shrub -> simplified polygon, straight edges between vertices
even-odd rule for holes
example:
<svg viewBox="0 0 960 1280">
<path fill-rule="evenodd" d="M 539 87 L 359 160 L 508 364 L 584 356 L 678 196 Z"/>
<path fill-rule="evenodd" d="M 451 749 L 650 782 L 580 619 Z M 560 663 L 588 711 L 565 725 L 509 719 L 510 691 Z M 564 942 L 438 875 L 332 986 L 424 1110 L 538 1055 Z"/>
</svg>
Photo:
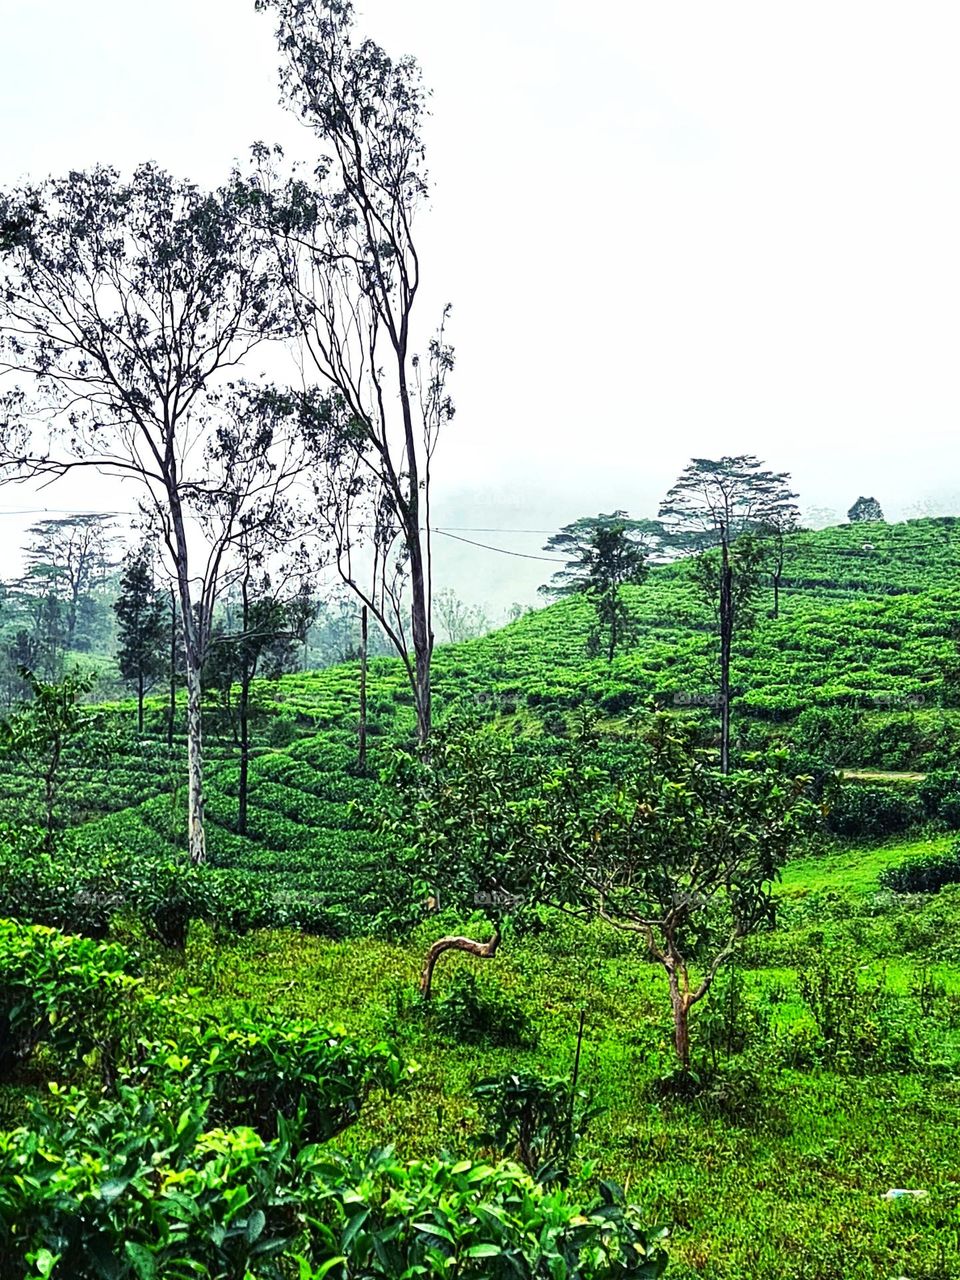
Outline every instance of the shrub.
<svg viewBox="0 0 960 1280">
<path fill-rule="evenodd" d="M 181 859 L 171 859 L 159 862 L 149 859 L 138 860 L 133 870 L 129 890 L 137 913 L 148 935 L 168 947 L 181 951 L 185 950 L 191 921 L 215 919 L 217 902 L 208 871 Z"/>
<path fill-rule="evenodd" d="M 67 1069 L 78 1066 L 86 1055 L 98 1049 L 105 1061 L 112 1060 L 122 1030 L 124 998 L 137 983 L 131 972 L 132 962 L 121 947 L 63 934 L 49 927 L 0 919 L 0 1076 L 30 1056 L 41 1041 L 49 1044 L 60 1067 Z"/>
<path fill-rule="evenodd" d="M 859 957 L 849 945 L 840 945 L 828 949 L 820 948 L 809 953 L 798 973 L 799 992 L 816 1025 L 820 1038 L 820 1056 L 824 1064 L 836 1070 L 857 1074 L 873 1069 L 907 1069 L 914 1065 L 915 1054 L 913 1029 L 903 1020 L 896 1000 L 886 990 L 883 976 L 869 980 L 861 974 Z"/>
<path fill-rule="evenodd" d="M 839 788 L 828 816 L 827 825 L 832 832 L 843 837 L 852 838 L 860 837 L 879 838 L 908 830 L 911 826 L 921 823 L 924 818 L 923 806 L 917 794 L 902 787 L 867 786 L 847 783 Z"/>
<path fill-rule="evenodd" d="M 249 1125 L 265 1136 L 276 1137 L 280 1118 L 290 1123 L 307 1142 L 324 1142 L 356 1120 L 363 1102 L 373 1089 L 397 1090 L 410 1075 L 391 1044 L 367 1046 L 348 1037 L 343 1029 L 290 1020 L 280 1020 L 258 1012 L 256 1019 L 242 1017 L 229 1027 L 201 1024 L 154 1051 L 145 1069 L 156 1077 L 174 1071 L 190 1101 L 200 1095 L 208 1101 L 208 1119 L 226 1127 Z"/>
<path fill-rule="evenodd" d="M 654 1280 L 663 1273 L 667 1258 L 661 1244 L 665 1231 L 646 1231 L 639 1223 L 637 1209 L 626 1205 L 620 1188 L 602 1182 L 598 1198 L 580 1206 L 561 1191 L 542 1187 L 514 1164 L 489 1165 L 433 1159 L 402 1165 L 388 1150 L 373 1152 L 364 1164 L 337 1157 L 324 1169 L 325 1183 L 312 1210 L 314 1261 L 323 1263 L 318 1271 L 306 1271 L 309 1280 L 346 1280 L 357 1275 L 369 1280 L 394 1280 L 401 1276 L 444 1277 L 456 1275 L 459 1280 L 543 1280 L 546 1276 L 571 1280 L 616 1280 L 621 1277 Z"/>
<path fill-rule="evenodd" d="M 123 1089 L 118 1101 L 91 1108 L 76 1094 L 62 1098 L 55 1117 L 36 1112 L 31 1126 L 0 1135 L 0 1278 L 22 1280 L 28 1259 L 35 1261 L 30 1273 L 65 1280 L 141 1280 L 145 1277 L 176 1275 L 281 1277 L 278 1258 L 297 1229 L 288 1188 L 292 1161 L 288 1143 L 270 1145 L 250 1129 L 203 1132 L 203 1108 L 166 1118 L 135 1090 Z"/>
<path fill-rule="evenodd" d="M 540 1184 L 554 1179 L 567 1180 L 573 1155 L 588 1126 L 602 1112 L 585 1092 L 572 1090 L 570 1081 L 560 1077 L 510 1074 L 477 1083 L 471 1094 L 482 1103 L 487 1128 L 478 1137 L 477 1141 L 503 1155 L 519 1160 Z"/>
<path fill-rule="evenodd" d="M 433 1016 L 436 1029 L 451 1038 L 467 1043 L 485 1043 L 498 1046 L 531 1047 L 536 1043 L 536 1037 L 530 1018 L 516 1001 L 501 991 L 482 989 L 475 975 L 469 971 L 461 969 L 455 972 L 445 996 L 438 1002 Z"/>
<path fill-rule="evenodd" d="M 664 1270 L 663 1232 L 646 1232 L 617 1187 L 602 1183 L 600 1197 L 585 1204 L 538 1185 L 518 1167 L 436 1159 L 403 1164 L 387 1148 L 359 1162 L 312 1144 L 295 1151 L 286 1128 L 270 1143 L 249 1129 L 204 1131 L 202 1109 L 166 1118 L 136 1090 L 124 1089 L 116 1102 L 89 1109 L 75 1094 L 61 1099 L 56 1115 L 37 1114 L 33 1127 L 0 1134 L 0 1280 L 21 1280 L 27 1272 L 55 1280 L 134 1280 L 165 1276 L 244 1277 L 248 1280 L 280 1280 L 298 1274 L 302 1280 L 396 1280 L 398 1276 L 456 1277 L 460 1280 L 616 1280 L 620 1277 L 653 1280 Z"/>
<path fill-rule="evenodd" d="M 4 833 L 0 840 L 0 901 L 6 915 L 98 939 L 106 935 L 112 918 L 124 897 L 124 875 L 130 860 L 101 851 L 95 856 L 75 846 L 71 839 L 64 840 L 55 853 L 43 849 L 43 833 L 37 829 L 27 828 Z"/>
<path fill-rule="evenodd" d="M 946 885 L 960 883 L 960 842 L 956 842 L 951 849 L 944 853 L 923 855 L 903 861 L 897 865 L 882 869 L 878 878 L 880 884 L 899 893 L 935 893 Z"/>
</svg>

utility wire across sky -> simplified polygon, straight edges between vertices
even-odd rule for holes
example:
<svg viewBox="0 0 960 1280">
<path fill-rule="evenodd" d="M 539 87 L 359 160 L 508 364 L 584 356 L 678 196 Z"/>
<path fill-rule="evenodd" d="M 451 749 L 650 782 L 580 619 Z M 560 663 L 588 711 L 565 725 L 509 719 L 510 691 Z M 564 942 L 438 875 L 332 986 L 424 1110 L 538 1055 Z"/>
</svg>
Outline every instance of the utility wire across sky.
<svg viewBox="0 0 960 1280">
<path fill-rule="evenodd" d="M 567 563 L 562 558 L 521 552 L 484 543 L 460 535 L 465 533 L 524 534 L 543 536 L 552 536 L 557 530 L 456 526 L 443 527 L 431 527 L 430 531 L 478 548 L 518 558 L 556 563 Z M 0 510 L 0 516 L 68 515 L 99 515 L 105 518 L 124 516 L 131 517 L 140 513 L 129 511 L 104 511 L 89 509 L 43 507 L 45 508 Z"/>
</svg>

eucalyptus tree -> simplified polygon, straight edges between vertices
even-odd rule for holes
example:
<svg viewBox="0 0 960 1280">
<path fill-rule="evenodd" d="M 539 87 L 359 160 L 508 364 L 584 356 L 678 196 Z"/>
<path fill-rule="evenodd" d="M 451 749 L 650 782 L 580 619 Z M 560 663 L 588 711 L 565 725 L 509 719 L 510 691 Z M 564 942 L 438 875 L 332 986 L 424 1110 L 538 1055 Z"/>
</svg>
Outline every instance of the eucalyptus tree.
<svg viewBox="0 0 960 1280">
<path fill-rule="evenodd" d="M 630 640 L 634 631 L 633 619 L 621 589 L 628 585 L 638 585 L 646 579 L 648 553 L 659 544 L 660 527 L 656 522 L 631 520 L 624 511 L 618 510 L 613 513 L 581 518 L 565 526 L 546 543 L 544 550 L 567 557 L 566 564 L 553 575 L 550 583 L 540 588 L 542 593 L 556 598 L 582 593 L 594 606 L 596 621 L 588 639 L 588 648 L 593 652 L 603 651 L 611 663 L 617 649 Z"/>
<path fill-rule="evenodd" d="M 297 405 L 318 465 L 316 515 L 339 575 L 366 605 L 402 660 L 413 693 L 420 743 L 425 743 L 431 730 L 431 666 L 434 642 L 432 618 L 431 501 L 434 456 L 440 434 L 455 412 L 446 384 L 454 361 L 444 330 L 449 308 L 424 348 L 415 331 L 422 262 L 413 227 L 429 193 L 423 132 L 428 97 L 415 59 L 393 58 L 370 39 L 355 40 L 350 0 L 257 0 L 257 7 L 276 16 L 285 103 L 316 136 L 323 154 L 312 174 L 279 181 L 267 150 L 261 147 L 261 209 L 271 227 L 299 341 L 300 361 L 309 386 Z"/>
<path fill-rule="evenodd" d="M 452 588 L 443 588 L 435 593 L 434 602 L 434 611 L 449 643 L 458 643 L 484 634 L 491 629 L 488 616 L 482 605 L 468 605 Z"/>
<path fill-rule="evenodd" d="M 717 629 L 719 640 L 719 696 L 721 716 L 721 771 L 729 772 L 730 756 L 731 664 L 738 616 L 743 620 L 746 610 L 737 608 L 737 589 L 734 583 L 735 565 L 730 548 L 742 534 L 759 534 L 772 519 L 782 520 L 797 495 L 789 491 L 789 474 L 764 470 L 755 455 L 737 455 L 714 460 L 694 458 L 661 503 L 659 515 L 676 549 L 683 553 L 701 553 L 717 547 L 719 561 L 716 574 L 701 575 L 701 585 L 707 587 L 710 600 L 715 580 Z M 758 569 L 755 549 L 741 557 L 741 567 L 747 575 L 743 595 Z"/>
<path fill-rule="evenodd" d="M 261 416 L 248 421 L 249 394 L 228 381 L 267 335 L 281 330 L 283 310 L 274 257 L 245 216 L 250 193 L 239 180 L 208 193 L 146 164 L 127 180 L 105 167 L 0 193 L 0 226 L 7 227 L 0 284 L 0 370 L 12 375 L 0 403 L 0 468 L 4 479 L 49 482 L 80 472 L 93 472 L 133 487 L 145 518 L 158 532 L 178 598 L 183 634 L 188 716 L 188 843 L 192 861 L 204 861 L 201 671 L 217 594 L 237 538 L 269 517 L 273 498 L 300 465 L 295 453 Z"/>
<path fill-rule="evenodd" d="M 765 513 L 758 533 L 771 547 L 771 579 L 773 590 L 773 603 L 772 618 L 779 618 L 780 594 L 789 536 L 800 530 L 800 512 L 793 500 L 795 495 L 781 494 Z"/>
<path fill-rule="evenodd" d="M 239 754 L 237 833 L 247 835 L 251 744 L 251 693 L 254 680 L 262 675 L 273 678 L 297 668 L 300 647 L 317 611 L 302 581 L 297 581 L 288 573 L 271 574 L 267 568 L 269 548 L 260 535 L 255 539 L 243 537 L 238 552 L 240 568 L 236 585 L 232 624 L 215 631 L 209 648 L 205 676 L 208 683 L 216 683 L 224 692 L 228 705 L 233 686 L 237 686 L 235 739 Z M 274 539 L 278 530 L 276 520 L 269 532 Z"/>
</svg>

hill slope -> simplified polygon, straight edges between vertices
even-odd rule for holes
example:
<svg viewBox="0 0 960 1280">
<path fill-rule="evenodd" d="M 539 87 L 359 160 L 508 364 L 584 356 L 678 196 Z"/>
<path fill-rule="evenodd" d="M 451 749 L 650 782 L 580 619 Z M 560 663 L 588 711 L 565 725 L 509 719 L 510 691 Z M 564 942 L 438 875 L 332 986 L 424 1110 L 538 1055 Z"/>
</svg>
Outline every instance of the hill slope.
<svg viewBox="0 0 960 1280">
<path fill-rule="evenodd" d="M 847 526 L 794 536 L 790 541 L 778 620 L 761 607 L 755 628 L 740 640 L 734 671 L 735 723 L 743 747 L 779 738 L 804 742 L 804 711 L 845 707 L 856 722 L 858 766 L 923 769 L 951 764 L 958 756 L 960 721 L 950 674 L 957 650 L 951 634 L 960 627 L 960 593 L 954 583 L 960 556 L 960 521 L 948 518 L 895 525 Z M 692 583 L 689 562 L 654 569 L 645 585 L 630 592 L 640 632 L 637 644 L 608 663 L 585 651 L 592 609 L 578 596 L 525 616 L 498 633 L 436 650 L 435 687 L 439 719 L 458 709 L 476 718 L 505 717 L 521 732 L 563 734 L 572 716 L 590 708 L 605 733 L 624 733 L 629 712 L 652 701 L 702 722 L 706 743 L 714 732 L 715 646 L 712 622 Z M 381 848 L 347 808 L 352 800 L 373 802 L 378 784 L 353 772 L 358 677 L 355 663 L 258 684 L 257 753 L 251 768 L 250 829 L 244 838 L 235 833 L 237 773 L 226 731 L 218 739 L 216 711 L 211 708 L 208 813 L 210 858 L 218 865 L 248 868 L 322 905 L 375 900 Z M 67 769 L 64 804 L 87 838 L 165 855 L 182 844 L 182 743 L 169 752 L 155 742 L 128 737 L 110 747 L 109 782 L 90 741 Z M 398 663 L 380 658 L 371 663 L 369 690 L 373 766 L 378 762 L 378 743 L 393 742 L 412 731 L 411 696 Z M 39 783 L 28 768 L 4 765 L 0 819 L 19 823 L 39 810 Z M 159 702 L 150 709 L 155 728 L 162 714 Z"/>
</svg>

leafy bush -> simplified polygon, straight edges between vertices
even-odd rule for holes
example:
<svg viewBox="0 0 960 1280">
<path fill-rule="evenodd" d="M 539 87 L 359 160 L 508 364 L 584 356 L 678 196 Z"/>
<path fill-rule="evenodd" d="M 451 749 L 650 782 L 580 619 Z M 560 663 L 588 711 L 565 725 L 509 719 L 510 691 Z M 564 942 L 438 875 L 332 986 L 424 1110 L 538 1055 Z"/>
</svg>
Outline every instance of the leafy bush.
<svg viewBox="0 0 960 1280">
<path fill-rule="evenodd" d="M 862 837 L 879 838 L 905 831 L 924 820 L 924 809 L 920 799 L 915 792 L 902 786 L 870 786 L 848 783 L 839 788 L 828 816 L 827 823 L 830 830 L 840 836 L 850 838 Z"/>
<path fill-rule="evenodd" d="M 536 1042 L 536 1035 L 530 1019 L 518 1003 L 502 991 L 484 991 L 473 972 L 462 969 L 455 972 L 445 996 L 438 1002 L 433 1016 L 436 1029 L 447 1036 L 465 1043 L 485 1043 L 493 1045 L 531 1048 Z"/>
<path fill-rule="evenodd" d="M 95 858 L 78 848 L 68 836 L 54 853 L 43 848 L 43 834 L 39 829 L 23 828 L 0 835 L 0 901 L 6 914 L 19 919 L 99 939 L 106 935 L 112 918 L 124 897 L 125 874 L 129 869 L 129 860 L 102 851 Z"/>
<path fill-rule="evenodd" d="M 917 793 L 923 805 L 927 817 L 931 819 L 941 819 L 951 830 L 960 827 L 960 773 L 954 770 L 936 770 L 929 773 L 917 784 Z"/>
<path fill-rule="evenodd" d="M 824 1065 L 856 1075 L 872 1069 L 905 1070 L 915 1065 L 914 1029 L 905 1021 L 897 1002 L 886 990 L 883 976 L 869 980 L 861 975 L 859 956 L 846 944 L 811 951 L 797 973 L 800 993 L 816 1025 L 820 1038 L 820 1055 Z"/>
<path fill-rule="evenodd" d="M 136 984 L 131 961 L 121 947 L 63 934 L 48 927 L 0 919 L 0 1076 L 9 1073 L 14 1066 L 28 1058 L 40 1042 L 48 1042 L 60 1067 L 69 1070 L 95 1049 L 111 1060 L 122 1029 L 123 1000 Z"/>
<path fill-rule="evenodd" d="M 471 1094 L 482 1103 L 487 1128 L 476 1139 L 482 1145 L 492 1148 L 499 1154 L 519 1160 L 540 1184 L 559 1178 L 564 1183 L 569 1176 L 572 1157 L 588 1126 L 602 1111 L 585 1092 L 572 1089 L 571 1082 L 561 1077 L 509 1074 L 477 1083 Z"/>
<path fill-rule="evenodd" d="M 883 869 L 878 876 L 880 884 L 899 893 L 936 893 L 945 885 L 960 883 L 960 841 L 945 853 L 922 855 Z"/>
<path fill-rule="evenodd" d="M 170 1117 L 154 1109 L 136 1089 L 121 1089 L 119 1100 L 90 1109 L 76 1093 L 55 1099 L 56 1114 L 36 1113 L 32 1127 L 0 1134 L 0 1280 L 21 1280 L 26 1273 L 63 1280 L 141 1280 L 170 1276 L 280 1280 L 299 1274 L 302 1280 L 396 1280 L 399 1276 L 456 1277 L 460 1280 L 613 1280 L 623 1277 L 651 1280 L 664 1272 L 663 1232 L 646 1232 L 617 1187 L 602 1183 L 600 1197 L 586 1204 L 540 1186 L 517 1167 L 438 1159 L 402 1164 L 386 1148 L 359 1162 L 312 1144 L 295 1150 L 285 1124 L 270 1143 L 250 1129 L 204 1131 L 203 1108 Z"/>
<path fill-rule="evenodd" d="M 312 1219 L 315 1252 L 322 1248 L 325 1259 L 342 1258 L 342 1265 L 306 1273 L 312 1280 L 346 1280 L 359 1275 L 372 1280 L 394 1280 L 401 1276 L 448 1277 L 455 1274 L 459 1280 L 606 1280 L 629 1276 L 649 1280 L 662 1275 L 667 1258 L 660 1244 L 665 1232 L 643 1230 L 634 1207 L 626 1206 L 619 1187 L 602 1183 L 598 1199 L 578 1206 L 562 1192 L 541 1187 L 516 1166 L 425 1160 L 403 1165 L 387 1150 L 373 1153 L 365 1164 L 338 1158 L 330 1164 L 316 1217 Z"/>
<path fill-rule="evenodd" d="M 259 1011 L 255 1020 L 248 1016 L 230 1026 L 198 1025 L 157 1049 L 143 1069 L 157 1077 L 168 1071 L 177 1074 L 187 1100 L 207 1099 L 209 1120 L 227 1127 L 249 1125 L 266 1137 L 276 1136 L 281 1119 L 292 1124 L 307 1142 L 324 1142 L 356 1120 L 364 1100 L 376 1087 L 396 1091 L 410 1076 L 392 1045 L 383 1042 L 369 1047 L 348 1037 L 343 1028 L 279 1019 Z"/>
<path fill-rule="evenodd" d="M 185 950 L 191 921 L 210 920 L 216 916 L 217 900 L 207 871 L 184 860 L 156 861 L 142 858 L 135 863 L 129 881 L 129 893 L 137 913 L 149 936 L 166 946 L 181 951 Z"/>
<path fill-rule="evenodd" d="M 173 1117 L 156 1110 L 137 1090 L 122 1089 L 118 1100 L 92 1109 L 75 1093 L 62 1098 L 55 1117 L 36 1111 L 31 1126 L 0 1135 L 0 1278 L 22 1280 L 28 1260 L 35 1264 L 29 1273 L 61 1280 L 135 1280 L 172 1275 L 281 1277 L 278 1256 L 299 1229 L 290 1182 L 294 1182 L 289 1142 L 270 1145 L 250 1129 L 205 1132 L 203 1107 Z"/>
</svg>

